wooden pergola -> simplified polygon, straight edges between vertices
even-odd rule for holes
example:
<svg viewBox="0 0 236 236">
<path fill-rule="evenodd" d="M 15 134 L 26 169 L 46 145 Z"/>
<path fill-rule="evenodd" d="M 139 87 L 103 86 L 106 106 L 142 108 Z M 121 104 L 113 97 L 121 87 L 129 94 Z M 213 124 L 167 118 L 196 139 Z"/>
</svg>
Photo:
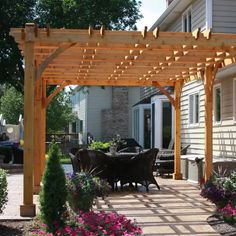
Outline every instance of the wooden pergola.
<svg viewBox="0 0 236 236">
<path fill-rule="evenodd" d="M 35 216 L 35 206 L 33 202 L 33 193 L 39 191 L 41 178 L 45 164 L 45 111 L 47 106 L 56 94 L 67 85 L 93 85 L 116 86 L 156 86 L 168 97 L 175 110 L 175 166 L 173 179 L 182 179 L 180 168 L 181 125 L 180 114 L 180 98 L 183 85 L 190 80 L 203 78 L 205 93 L 205 177 L 207 180 L 212 172 L 212 100 L 213 84 L 218 68 L 222 67 L 235 62 L 236 52 L 236 34 L 223 34 L 206 31 L 202 33 L 198 29 L 191 33 L 175 32 L 159 32 L 158 28 L 152 32 L 147 32 L 146 27 L 142 32 L 118 31 L 110 31 L 103 28 L 97 31 L 90 28 L 86 30 L 38 28 L 33 24 L 29 23 L 23 28 L 12 28 L 10 33 L 18 44 L 25 59 L 24 108 L 24 188 L 23 203 L 20 209 L 21 216 Z M 58 85 L 57 89 L 47 98 L 45 89 L 47 85 Z M 167 92 L 163 86 L 175 86 L 175 94 L 174 98 Z"/>
</svg>

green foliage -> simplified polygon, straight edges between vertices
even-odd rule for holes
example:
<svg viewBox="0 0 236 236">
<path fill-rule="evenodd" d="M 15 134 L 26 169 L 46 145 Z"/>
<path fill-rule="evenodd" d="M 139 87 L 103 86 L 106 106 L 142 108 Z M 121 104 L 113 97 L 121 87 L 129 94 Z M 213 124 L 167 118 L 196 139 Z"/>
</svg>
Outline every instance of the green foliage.
<svg viewBox="0 0 236 236">
<path fill-rule="evenodd" d="M 110 147 L 111 143 L 112 142 L 106 142 L 96 141 L 92 141 L 92 142 L 89 146 L 90 149 L 95 150 L 101 150 L 108 149 Z"/>
<path fill-rule="evenodd" d="M 8 195 L 7 186 L 6 171 L 2 169 L 0 169 L 0 212 L 1 214 L 3 210 L 5 205 L 6 204 L 8 199 L 7 196 Z"/>
<path fill-rule="evenodd" d="M 236 196 L 236 171 L 232 171 L 234 172 L 231 172 L 229 176 L 227 178 L 226 177 L 224 182 L 223 185 L 226 190 L 234 192 Z M 235 198 L 234 203 L 236 203 L 236 199 Z"/>
<path fill-rule="evenodd" d="M 14 87 L 8 87 L 10 88 L 6 88 L 3 95 L 0 99 L 0 113 L 2 113 L 8 124 L 18 124 L 19 115 L 22 114 L 23 114 L 23 97 L 21 93 L 17 91 Z"/>
<path fill-rule="evenodd" d="M 23 59 L 17 45 L 14 40 L 10 35 L 9 37 L 9 32 L 11 27 L 20 27 L 24 26 L 26 22 L 32 22 L 33 17 L 34 13 L 34 8 L 36 0 L 23 0 L 19 1 L 15 0 L 5 0 L 0 2 L 0 23 L 1 21 L 0 28 L 0 84 L 9 84 L 15 87 L 18 91 L 23 91 L 23 75 L 24 77 Z"/>
<path fill-rule="evenodd" d="M 70 105 L 69 95 L 63 90 L 53 98 L 47 109 L 46 126 L 48 135 L 49 134 L 58 133 L 62 130 L 63 126 L 64 128 L 68 126 L 68 124 L 74 120 L 74 116 Z"/>
<path fill-rule="evenodd" d="M 56 228 L 55 224 L 63 225 L 63 214 L 66 209 L 65 202 L 66 204 L 66 183 L 64 170 L 60 164 L 59 159 L 59 150 L 58 145 L 54 142 L 50 143 L 48 158 L 45 169 L 42 182 L 42 188 L 40 194 L 40 207 L 42 222 L 46 224 L 47 230 L 49 232 L 55 232 Z"/>
<path fill-rule="evenodd" d="M 99 28 L 103 25 L 108 29 L 131 29 L 136 30 L 135 22 L 143 17 L 142 16 L 139 11 L 139 8 L 141 4 L 141 1 L 131 0 L 98 0 L 94 1 L 88 0 L 39 0 L 37 6 L 37 15 L 40 15 L 38 20 L 41 25 L 48 23 L 53 27 L 59 28 L 63 27 L 68 28 L 85 28 L 87 29 L 90 24 L 94 28 Z"/>
<path fill-rule="evenodd" d="M 111 189 L 110 185 L 106 181 L 94 176 L 89 172 L 85 171 L 84 173 L 83 171 L 75 174 L 69 175 L 67 175 L 66 182 L 68 194 L 68 202 L 70 206 L 75 212 L 84 211 L 89 211 L 92 207 L 95 197 L 100 196 L 98 197 L 103 197 L 108 195 Z"/>
</svg>

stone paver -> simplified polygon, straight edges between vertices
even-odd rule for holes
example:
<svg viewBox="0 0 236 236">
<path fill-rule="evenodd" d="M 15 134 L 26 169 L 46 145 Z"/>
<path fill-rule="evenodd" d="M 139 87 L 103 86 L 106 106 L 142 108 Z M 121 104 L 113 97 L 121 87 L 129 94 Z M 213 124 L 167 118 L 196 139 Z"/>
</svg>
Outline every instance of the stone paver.
<svg viewBox="0 0 236 236">
<path fill-rule="evenodd" d="M 213 236 L 220 235 L 214 231 L 214 230 L 206 221 L 207 217 L 211 215 L 214 211 L 214 206 L 200 196 L 198 187 L 191 184 L 186 181 L 179 181 L 168 179 L 157 178 L 158 182 L 162 189 L 158 191 L 155 186 L 150 186 L 150 190 L 147 194 L 141 186 L 138 191 L 131 190 L 114 192 L 108 197 L 103 200 L 100 197 L 96 202 L 95 209 L 100 209 L 106 211 L 115 211 L 119 213 L 125 214 L 128 218 L 133 219 L 142 227 L 143 231 L 146 236 L 161 235 L 184 235 Z M 13 219 L 26 219 L 21 217 L 20 216 L 20 204 L 22 204 L 23 194 L 23 174 L 12 174 L 7 176 L 9 189 L 9 200 L 4 212 L 0 216 L 0 220 Z M 38 196 L 34 196 L 34 202 L 38 205 Z"/>
</svg>

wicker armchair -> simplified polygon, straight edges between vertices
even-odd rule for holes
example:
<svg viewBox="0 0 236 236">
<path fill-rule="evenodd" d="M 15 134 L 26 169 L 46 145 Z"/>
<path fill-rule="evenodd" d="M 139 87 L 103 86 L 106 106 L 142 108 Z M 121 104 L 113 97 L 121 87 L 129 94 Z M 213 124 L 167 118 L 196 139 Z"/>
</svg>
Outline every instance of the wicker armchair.
<svg viewBox="0 0 236 236">
<path fill-rule="evenodd" d="M 149 191 L 149 185 L 151 184 L 155 184 L 159 190 L 160 188 L 153 175 L 153 167 L 158 151 L 158 149 L 153 148 L 155 149 L 151 149 L 144 153 L 140 153 L 140 154 L 122 163 L 119 163 L 120 168 L 118 172 L 118 177 L 121 183 L 121 188 L 124 184 L 129 183 L 135 183 L 136 187 L 138 183 L 143 185 L 146 187 L 146 191 Z"/>
<path fill-rule="evenodd" d="M 77 158 L 80 164 L 80 170 L 84 171 L 88 171 L 93 174 L 92 175 L 108 181 L 108 182 L 112 187 L 113 190 L 116 180 L 115 174 L 113 170 L 114 169 L 113 164 L 110 158 L 104 153 L 100 151 L 94 150 L 80 149 L 76 154 L 76 158 Z"/>
<path fill-rule="evenodd" d="M 158 152 L 154 166 L 154 170 L 158 173 L 156 174 L 162 176 L 165 174 L 169 174 L 168 175 L 173 173 L 174 171 L 174 150 L 164 149 L 163 149 Z M 190 145 L 186 145 L 181 148 L 181 155 L 186 155 L 188 149 Z"/>
</svg>

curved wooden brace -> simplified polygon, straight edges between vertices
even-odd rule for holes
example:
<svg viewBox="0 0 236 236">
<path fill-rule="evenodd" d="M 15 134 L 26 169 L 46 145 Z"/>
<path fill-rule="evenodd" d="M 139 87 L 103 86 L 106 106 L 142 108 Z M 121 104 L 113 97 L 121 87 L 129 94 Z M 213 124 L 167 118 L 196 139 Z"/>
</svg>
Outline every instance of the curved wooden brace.
<svg viewBox="0 0 236 236">
<path fill-rule="evenodd" d="M 69 84 L 66 82 L 62 82 L 62 84 L 53 91 L 46 99 L 45 103 L 45 107 L 47 107 L 55 96 L 66 86 Z"/>
<path fill-rule="evenodd" d="M 154 84 L 152 85 L 158 87 L 163 94 L 166 95 L 172 105 L 175 107 L 175 99 L 171 96 L 169 92 L 166 91 L 168 90 L 166 90 L 161 86 L 163 85 L 161 85 L 156 81 L 151 82 Z"/>
<path fill-rule="evenodd" d="M 56 49 L 55 51 L 42 62 L 38 68 L 36 74 L 36 80 L 40 79 L 41 76 L 44 71 L 49 64 L 57 57 L 66 50 L 71 47 L 75 45 L 77 43 L 71 43 L 69 44 L 65 44 Z"/>
</svg>

